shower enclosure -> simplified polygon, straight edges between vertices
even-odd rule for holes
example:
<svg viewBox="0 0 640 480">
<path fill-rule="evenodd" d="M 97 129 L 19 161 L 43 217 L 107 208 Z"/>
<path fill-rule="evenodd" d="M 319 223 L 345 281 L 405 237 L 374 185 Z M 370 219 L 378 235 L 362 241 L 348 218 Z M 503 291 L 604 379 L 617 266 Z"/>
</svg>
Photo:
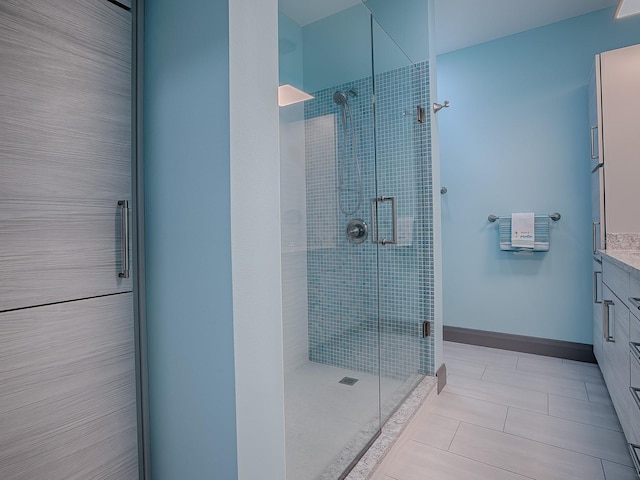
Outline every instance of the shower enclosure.
<svg viewBox="0 0 640 480">
<path fill-rule="evenodd" d="M 434 375 L 434 275 L 432 178 L 429 73 L 428 55 L 410 58 L 389 34 L 397 24 L 385 17 L 385 4 L 395 9 L 403 2 L 357 2 L 346 0 L 340 9 L 322 13 L 295 8 L 295 0 L 280 1 L 280 81 L 310 94 L 313 98 L 280 108 L 281 154 L 281 211 L 287 479 L 341 479 L 379 433 L 382 425 L 425 375 Z"/>
</svg>

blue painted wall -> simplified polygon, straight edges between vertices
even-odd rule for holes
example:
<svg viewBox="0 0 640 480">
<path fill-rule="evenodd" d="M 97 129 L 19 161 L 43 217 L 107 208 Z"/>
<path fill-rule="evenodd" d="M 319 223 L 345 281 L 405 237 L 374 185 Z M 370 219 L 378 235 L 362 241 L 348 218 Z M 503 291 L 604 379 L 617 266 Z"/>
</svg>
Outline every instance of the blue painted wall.
<svg viewBox="0 0 640 480">
<path fill-rule="evenodd" d="M 302 27 L 302 34 L 304 49 L 304 90 L 309 91 L 317 91 L 332 86 L 366 78 L 372 76 L 372 65 L 370 16 L 372 12 L 376 21 L 373 34 L 375 74 L 405 67 L 410 64 L 427 61 L 429 57 L 428 38 L 428 13 L 427 2 L 420 0 L 398 0 L 394 2 L 383 0 L 368 0 L 365 5 L 358 5 Z M 287 21 L 282 22 L 281 14 L 281 33 L 285 28 L 290 37 L 291 27 Z"/>
<path fill-rule="evenodd" d="M 290 84 L 300 89 L 304 89 L 303 80 L 303 45 L 302 28 L 287 16 L 280 12 L 278 16 L 279 58 L 278 64 L 279 70 L 279 85 Z"/>
<path fill-rule="evenodd" d="M 146 2 L 145 69 L 145 159 L 146 245 L 151 451 L 153 479 L 160 480 L 220 478 L 237 478 L 230 224 L 229 67 L 228 2 L 151 0 Z"/>
<path fill-rule="evenodd" d="M 364 0 L 377 21 L 403 52 L 414 64 L 429 60 L 429 51 L 428 24 L 429 20 L 428 1 L 424 0 Z"/>
<path fill-rule="evenodd" d="M 451 100 L 452 107 L 439 115 L 442 184 L 449 189 L 442 202 L 443 239 L 444 323 L 448 325 L 586 343 L 592 343 L 592 308 L 589 142 L 587 81 L 596 53 L 640 42 L 640 17 L 612 21 L 613 9 L 607 9 L 440 56 L 437 60 L 438 98 Z M 518 256 L 498 250 L 496 224 L 487 223 L 487 215 L 526 211 L 562 213 L 562 220 L 551 225 L 551 251 L 530 257 Z"/>
<path fill-rule="evenodd" d="M 302 29 L 304 50 L 304 57 L 303 62 L 305 91 L 316 91 L 335 85 L 371 76 L 371 44 L 370 11 L 363 5 L 358 5 L 305 26 Z"/>
</svg>

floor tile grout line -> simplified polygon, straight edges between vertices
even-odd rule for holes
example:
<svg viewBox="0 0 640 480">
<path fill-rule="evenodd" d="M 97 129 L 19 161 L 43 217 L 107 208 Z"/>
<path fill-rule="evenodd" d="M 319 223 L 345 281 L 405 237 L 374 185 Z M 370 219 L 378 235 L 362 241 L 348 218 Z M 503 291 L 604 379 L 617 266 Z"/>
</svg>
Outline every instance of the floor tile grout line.
<svg viewBox="0 0 640 480">
<path fill-rule="evenodd" d="M 578 454 L 601 460 L 605 460 L 614 463 L 625 466 L 630 466 L 609 459 L 600 457 L 587 453 L 575 450 L 569 448 L 551 444 L 520 435 L 508 432 L 503 432 L 504 434 L 512 436 L 518 438 L 534 442 L 551 447 Z M 486 428 L 485 426 L 480 428 Z"/>
<path fill-rule="evenodd" d="M 623 430 L 614 429 L 609 427 L 605 427 L 600 425 L 595 425 L 591 423 L 588 423 L 567 418 L 556 415 L 549 414 L 547 415 L 551 418 L 558 419 L 568 421 L 582 425 L 598 428 L 618 433 L 622 433 L 623 435 Z M 519 407 L 514 407 L 517 408 Z M 520 409 L 523 410 L 525 409 Z"/>
<path fill-rule="evenodd" d="M 604 466 L 604 460 L 602 459 L 600 459 L 601 469 L 602 467 L 603 478 L 606 480 L 607 480 L 606 472 Z"/>
<path fill-rule="evenodd" d="M 588 378 L 580 374 L 574 375 L 567 373 L 563 376 L 557 374 L 552 371 L 542 371 L 526 367 L 527 366 L 523 367 L 518 364 L 516 367 L 516 370 L 523 373 L 528 373 L 537 374 L 564 380 L 570 380 L 577 381 L 583 383 L 591 383 L 595 384 L 600 383 L 604 383 L 598 378 Z"/>
<path fill-rule="evenodd" d="M 559 393 L 548 392 L 548 390 L 544 389 L 536 389 L 532 388 L 522 387 L 513 383 L 503 382 L 495 380 L 489 380 L 482 378 L 483 381 L 491 382 L 500 385 L 511 386 L 509 387 L 519 388 L 545 394 L 551 393 L 553 395 L 559 396 L 563 397 L 577 400 L 585 402 L 588 401 L 583 397 L 579 398 L 566 395 L 563 395 Z M 599 405 L 607 405 L 602 403 L 590 402 L 595 403 Z M 553 379 L 557 379 L 559 377 L 553 377 Z"/>
<path fill-rule="evenodd" d="M 480 399 L 470 396 L 458 393 L 454 393 L 449 391 L 445 389 L 444 391 L 449 395 L 453 395 L 481 402 L 490 403 L 490 404 L 504 407 L 508 408 L 511 407 L 510 405 L 494 401 L 488 400 Z M 518 409 L 528 412 L 535 413 L 540 413 L 533 410 L 529 410 L 522 408 Z M 463 421 L 459 419 L 455 420 Z M 518 408 L 517 406 L 513 408 Z M 442 416 L 446 416 L 441 414 L 440 414 Z M 446 418 L 451 418 L 450 416 Z"/>
<path fill-rule="evenodd" d="M 499 402 L 495 400 L 489 400 L 482 398 L 478 398 L 469 394 L 467 394 L 456 392 L 452 392 L 447 389 L 446 392 L 451 395 L 455 395 L 475 400 L 482 402 L 491 403 L 491 404 L 506 407 L 510 407 L 517 408 L 528 412 L 544 414 L 538 410 L 524 408 L 504 403 Z M 537 393 L 543 393 L 542 391 Z M 463 386 L 459 388 L 464 388 Z"/>
<path fill-rule="evenodd" d="M 507 411 L 505 415 L 505 419 L 504 419 L 502 432 L 505 433 L 506 425 L 509 414 L 510 408 L 512 407 L 507 407 Z"/>
<path fill-rule="evenodd" d="M 447 451 L 450 451 L 451 446 L 459 430 L 462 423 L 461 421 L 458 421 L 458 425 L 454 434 L 447 448 Z"/>
<path fill-rule="evenodd" d="M 557 419 L 576 424 L 581 425 L 588 426 L 590 427 L 608 431 L 613 431 L 619 433 L 624 433 L 622 432 L 613 430 L 609 428 L 590 424 L 578 421 L 572 419 L 568 419 L 552 415 L 547 415 L 551 418 Z M 510 407 L 521 411 L 525 413 L 535 413 L 537 412 L 532 412 L 528 410 L 517 407 Z"/>
<path fill-rule="evenodd" d="M 573 450 L 569 448 L 559 446 L 551 444 L 512 433 L 508 432 L 499 432 L 506 435 L 525 440 L 550 447 L 577 454 L 582 455 L 593 458 L 603 461 L 607 461 L 622 466 L 633 468 L 626 464 L 621 463 L 617 461 L 604 458 L 600 457 L 590 454 Z M 497 431 L 486 427 L 479 426 L 465 422 L 460 422 L 462 423 L 484 429 L 489 430 L 495 432 Z"/>
<path fill-rule="evenodd" d="M 484 380 L 484 377 L 486 373 L 488 365 L 486 364 L 484 364 L 484 367 L 483 372 L 480 378 L 482 380 Z"/>
<path fill-rule="evenodd" d="M 520 476 L 520 477 L 532 480 L 536 480 L 535 477 L 531 477 L 527 475 L 503 468 L 495 465 L 462 455 L 458 453 L 447 450 L 446 452 L 452 455 L 480 464 L 484 465 L 506 472 L 516 475 Z M 428 448 L 433 448 L 440 451 L 445 451 L 432 446 L 427 445 Z M 466 423 L 468 422 L 460 422 L 460 424 Z M 420 445 L 425 445 L 418 442 L 415 443 L 420 443 Z"/>
<path fill-rule="evenodd" d="M 457 376 L 461 376 L 486 383 L 489 386 L 500 386 L 507 387 L 515 389 L 522 391 L 526 391 L 544 394 L 546 395 L 550 394 L 564 397 L 568 398 L 572 398 L 576 400 L 581 400 L 571 397 L 567 397 L 563 395 L 554 394 L 545 390 L 522 387 L 520 387 L 512 384 L 502 383 L 492 380 L 483 379 L 483 378 L 478 379 L 474 377 L 469 377 L 463 375 L 455 374 Z M 585 401 L 584 399 L 580 401 Z"/>
</svg>

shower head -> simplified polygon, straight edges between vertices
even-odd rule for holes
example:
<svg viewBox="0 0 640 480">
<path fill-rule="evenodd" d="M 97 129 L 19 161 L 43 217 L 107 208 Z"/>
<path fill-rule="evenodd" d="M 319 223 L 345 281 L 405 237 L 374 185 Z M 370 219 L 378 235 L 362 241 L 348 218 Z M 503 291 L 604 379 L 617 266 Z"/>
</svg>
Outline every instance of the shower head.
<svg viewBox="0 0 640 480">
<path fill-rule="evenodd" d="M 348 102 L 347 94 L 343 91 L 336 91 L 333 96 L 333 100 L 337 105 L 342 106 L 347 104 Z"/>
</svg>

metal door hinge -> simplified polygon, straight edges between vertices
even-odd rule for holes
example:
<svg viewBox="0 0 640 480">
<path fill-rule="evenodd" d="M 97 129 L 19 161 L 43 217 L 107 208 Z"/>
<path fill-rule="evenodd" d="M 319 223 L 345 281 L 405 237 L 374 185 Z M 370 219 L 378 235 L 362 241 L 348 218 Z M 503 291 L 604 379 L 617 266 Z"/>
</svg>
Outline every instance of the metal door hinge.
<svg viewBox="0 0 640 480">
<path fill-rule="evenodd" d="M 422 324 L 422 337 L 425 338 L 430 336 L 431 332 L 431 326 L 430 322 L 426 321 L 425 320 Z"/>
</svg>

